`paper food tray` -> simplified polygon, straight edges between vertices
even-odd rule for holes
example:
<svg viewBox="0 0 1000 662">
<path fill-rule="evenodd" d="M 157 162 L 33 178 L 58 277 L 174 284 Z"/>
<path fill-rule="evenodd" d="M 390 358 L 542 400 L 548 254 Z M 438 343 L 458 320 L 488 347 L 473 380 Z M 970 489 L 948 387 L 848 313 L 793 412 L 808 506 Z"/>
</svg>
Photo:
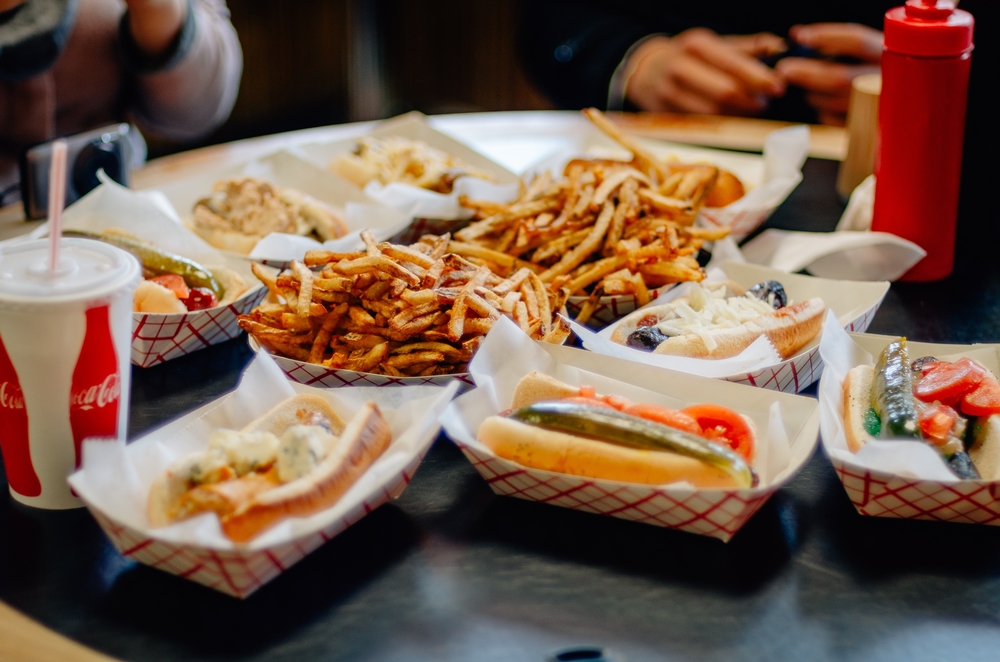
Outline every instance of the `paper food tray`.
<svg viewBox="0 0 1000 662">
<path fill-rule="evenodd" d="M 339 213 L 351 231 L 347 237 L 326 242 L 328 249 L 348 250 L 361 245 L 356 232 L 371 228 L 382 240 L 406 227 L 410 219 L 401 213 L 388 208 L 368 196 L 361 190 L 291 151 L 280 150 L 246 163 L 216 169 L 152 189 L 164 194 L 179 218 L 190 219 L 195 205 L 199 200 L 209 196 L 215 183 L 224 179 L 251 176 L 266 180 L 278 186 L 296 189 Z M 310 238 L 276 233 L 264 239 L 259 247 L 249 256 L 223 251 L 227 255 L 243 259 L 249 259 L 281 269 L 287 268 L 292 259 L 300 258 L 306 250 L 323 248 L 323 244 Z"/>
<path fill-rule="evenodd" d="M 479 388 L 460 396 L 447 408 L 441 420 L 448 436 L 457 444 L 496 494 L 509 496 L 696 533 L 728 541 L 769 498 L 803 466 L 816 447 L 819 422 L 818 406 L 814 399 L 771 392 L 617 360 L 581 350 L 531 341 L 512 323 L 502 318 L 493 328 L 470 366 Z M 518 379 L 535 369 L 572 384 L 594 385 L 599 393 L 620 395 L 637 402 L 650 402 L 678 408 L 697 403 L 715 403 L 727 406 L 751 417 L 757 426 L 761 445 L 755 469 L 761 475 L 761 485 L 748 489 L 696 489 L 682 485 L 653 486 L 582 477 L 528 468 L 499 457 L 474 437 L 482 420 L 509 407 Z"/>
<path fill-rule="evenodd" d="M 459 177 L 451 194 L 443 194 L 404 184 L 391 184 L 384 187 L 377 182 L 370 182 L 364 190 L 368 195 L 414 219 L 432 219 L 438 221 L 458 221 L 471 217 L 471 212 L 458 204 L 458 197 L 463 194 L 473 199 L 483 199 L 498 202 L 509 202 L 517 197 L 521 183 L 517 175 L 466 145 L 432 128 L 420 112 L 412 112 L 383 122 L 364 136 L 379 138 L 398 137 L 422 141 L 475 167 L 490 173 L 495 177 L 492 183 L 472 177 Z M 328 172 L 332 162 L 336 157 L 353 151 L 357 144 L 357 137 L 333 141 L 304 143 L 293 148 L 295 153 Z"/>
<path fill-rule="evenodd" d="M 331 368 L 276 355 L 271 356 L 289 379 L 300 384 L 318 387 L 331 388 L 362 386 L 383 387 L 428 385 L 440 387 L 447 386 L 454 382 L 459 382 L 459 393 L 475 386 L 470 375 L 466 373 L 420 377 L 399 377 Z M 261 346 L 253 336 L 248 335 L 249 346 L 256 352 L 262 350 Z"/>
<path fill-rule="evenodd" d="M 903 458 L 852 455 L 846 445 L 843 420 L 843 381 L 847 370 L 866 361 L 864 353 L 876 358 L 887 343 L 897 337 L 865 334 L 850 334 L 823 344 L 824 356 L 832 357 L 819 385 L 819 398 L 823 447 L 857 512 L 866 516 L 940 521 L 1000 526 L 1000 482 L 981 480 L 961 480 L 951 475 L 937 457 L 935 451 L 922 442 L 893 441 L 885 444 L 900 445 Z M 990 344 L 959 345 L 907 342 L 911 358 L 929 355 L 945 358 L 970 357 L 981 362 L 995 374 L 1000 374 L 1000 345 Z M 939 475 L 932 476 L 928 471 L 939 470 Z"/>
<path fill-rule="evenodd" d="M 808 152 L 809 130 L 804 125 L 777 130 L 768 136 L 762 155 L 751 154 L 691 146 L 633 137 L 639 143 L 661 159 L 676 160 L 685 163 L 709 163 L 728 170 L 737 176 L 743 184 L 746 192 L 744 197 L 723 208 L 703 208 L 697 217 L 700 224 L 715 227 L 729 227 L 733 238 L 738 241 L 760 226 L 775 211 L 802 179 L 801 170 Z M 531 166 L 528 171 L 536 174 L 550 169 L 554 175 L 561 174 L 567 162 L 576 157 L 630 159 L 631 153 L 593 128 L 581 132 L 573 141 L 571 145 Z"/>
<path fill-rule="evenodd" d="M 82 467 L 69 481 L 120 553 L 128 558 L 243 599 L 382 504 L 401 495 L 440 430 L 438 416 L 453 396 L 456 389 L 414 389 L 401 398 L 401 391 L 361 388 L 332 391 L 288 383 L 267 354 L 261 354 L 249 365 L 237 390 L 148 434 L 126 446 L 102 441 L 86 441 Z M 145 511 L 150 484 L 173 460 L 205 446 L 210 432 L 222 427 L 239 428 L 280 401 L 295 393 L 315 393 L 328 400 L 347 422 L 363 401 L 375 400 L 393 428 L 393 443 L 335 505 L 308 517 L 287 519 L 242 546 L 225 539 L 215 515 L 207 514 L 160 529 L 149 528 Z"/>
<path fill-rule="evenodd" d="M 123 230 L 166 251 L 194 260 L 206 267 L 225 266 L 241 274 L 249 288 L 240 298 L 226 306 L 175 314 L 133 313 L 132 326 L 131 363 L 142 367 L 148 367 L 236 337 L 240 332 L 236 316 L 248 312 L 261 301 L 266 291 L 253 274 L 245 260 L 229 258 L 209 245 L 184 227 L 162 194 L 155 192 L 138 192 L 125 188 L 99 173 L 103 183 L 65 210 L 64 229 L 97 232 L 112 228 Z M 47 223 L 32 232 L 30 236 L 39 237 L 47 233 Z"/>
<path fill-rule="evenodd" d="M 781 282 L 791 300 L 797 302 L 817 296 L 822 298 L 828 310 L 832 310 L 843 327 L 849 331 L 863 331 L 868 328 L 889 288 L 888 282 L 861 282 L 832 280 L 782 272 L 762 266 L 726 260 L 721 266 L 727 277 L 747 289 L 758 282 L 772 279 Z M 739 374 L 728 376 L 725 380 L 773 390 L 794 393 L 802 391 L 818 379 L 823 370 L 823 362 L 818 352 L 823 330 L 794 356 L 774 365 Z M 685 294 L 689 286 L 683 285 L 668 293 L 665 299 L 672 300 Z M 635 361 L 642 362 L 647 353 L 633 350 Z M 614 326 L 602 331 L 599 335 L 609 339 Z M 660 305 L 663 301 L 649 304 Z"/>
</svg>

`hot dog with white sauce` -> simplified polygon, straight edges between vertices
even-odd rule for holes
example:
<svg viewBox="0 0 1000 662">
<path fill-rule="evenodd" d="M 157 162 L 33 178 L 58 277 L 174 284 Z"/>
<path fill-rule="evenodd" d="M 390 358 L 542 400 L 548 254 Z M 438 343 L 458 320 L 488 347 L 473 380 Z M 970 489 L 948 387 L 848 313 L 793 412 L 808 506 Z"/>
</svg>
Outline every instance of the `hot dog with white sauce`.
<svg viewBox="0 0 1000 662">
<path fill-rule="evenodd" d="M 574 387 L 538 372 L 531 372 L 520 380 L 509 412 L 486 418 L 478 429 L 477 438 L 499 456 L 527 467 L 587 477 L 645 484 L 665 484 L 683 481 L 701 488 L 750 488 L 758 482 L 751 467 L 756 454 L 757 436 L 753 421 L 739 413 L 717 405 L 698 405 L 678 410 L 652 404 L 634 403 L 615 395 L 598 396 L 592 387 Z"/>
<path fill-rule="evenodd" d="M 776 281 L 764 281 L 747 291 L 731 280 L 717 283 L 692 284 L 690 295 L 667 304 L 640 309 L 623 318 L 610 336 L 613 341 L 633 348 L 656 353 L 710 359 L 718 359 L 736 356 L 762 335 L 767 335 L 783 359 L 792 356 L 815 337 L 821 328 L 825 305 L 820 297 L 790 304 L 782 285 Z"/>
<path fill-rule="evenodd" d="M 210 436 L 207 449 L 177 460 L 155 481 L 150 491 L 147 512 L 152 527 L 161 527 L 207 512 L 218 515 L 224 534 L 236 543 L 246 542 L 286 518 L 307 516 L 332 506 L 388 447 L 391 441 L 391 430 L 375 403 L 367 402 L 346 425 L 324 398 L 314 395 L 298 395 L 285 400 L 240 430 L 218 430 Z"/>
</svg>

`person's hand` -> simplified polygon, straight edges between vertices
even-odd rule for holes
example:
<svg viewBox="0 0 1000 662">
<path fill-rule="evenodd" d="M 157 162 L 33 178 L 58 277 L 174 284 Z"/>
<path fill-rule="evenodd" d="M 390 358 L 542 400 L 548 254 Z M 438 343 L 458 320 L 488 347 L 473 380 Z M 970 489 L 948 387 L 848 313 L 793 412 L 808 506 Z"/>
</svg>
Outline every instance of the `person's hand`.
<svg viewBox="0 0 1000 662">
<path fill-rule="evenodd" d="M 186 0 L 125 0 L 128 7 L 128 26 L 135 44 L 148 56 L 154 59 L 165 54 L 175 40 L 185 21 L 188 7 Z"/>
<path fill-rule="evenodd" d="M 752 114 L 763 110 L 769 97 L 784 95 L 785 85 L 774 71 L 757 60 L 758 56 L 780 53 L 785 50 L 785 41 L 770 33 L 741 36 L 721 36 L 705 28 L 692 28 L 673 37 L 653 37 L 640 45 L 626 63 L 626 97 L 641 109 L 649 111 L 671 111 L 710 114 Z"/>
<path fill-rule="evenodd" d="M 793 27 L 789 32 L 791 39 L 804 46 L 814 49 L 827 56 L 848 56 L 860 60 L 863 64 L 853 65 L 806 58 L 786 58 L 778 62 L 776 70 L 787 83 L 804 88 L 807 93 L 806 100 L 817 112 L 821 123 L 844 126 L 847 112 L 852 80 L 859 75 L 878 72 L 882 52 L 883 36 L 882 32 L 863 25 L 844 23 L 818 23 Z"/>
</svg>

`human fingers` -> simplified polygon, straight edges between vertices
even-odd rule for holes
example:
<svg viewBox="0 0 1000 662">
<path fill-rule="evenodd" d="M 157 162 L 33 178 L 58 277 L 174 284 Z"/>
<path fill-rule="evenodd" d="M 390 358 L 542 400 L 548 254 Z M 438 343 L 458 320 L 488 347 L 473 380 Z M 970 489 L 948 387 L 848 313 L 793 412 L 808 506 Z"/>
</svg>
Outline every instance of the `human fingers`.
<svg viewBox="0 0 1000 662">
<path fill-rule="evenodd" d="M 806 58 L 785 58 L 776 64 L 776 71 L 787 83 L 799 86 L 812 91 L 831 93 L 849 91 L 853 78 L 859 75 L 878 72 L 880 67 L 868 65 L 849 65 Z"/>
<path fill-rule="evenodd" d="M 768 31 L 749 35 L 726 35 L 721 38 L 735 48 L 755 58 L 783 53 L 787 50 L 788 46 L 785 40 Z"/>
<path fill-rule="evenodd" d="M 853 23 L 816 23 L 814 24 L 794 26 L 789 33 L 790 37 L 798 43 L 816 50 L 825 55 L 854 57 L 867 62 L 878 63 L 881 57 L 883 44 L 883 32 L 867 26 Z"/>
<path fill-rule="evenodd" d="M 744 86 L 742 81 L 729 74 L 696 57 L 679 57 L 671 70 L 671 78 L 679 87 L 708 100 L 717 105 L 751 112 L 761 110 L 766 104 L 765 97 Z"/>
<path fill-rule="evenodd" d="M 760 93 L 776 96 L 784 94 L 784 85 L 775 72 L 744 51 L 730 44 L 723 38 L 708 30 L 696 28 L 682 33 L 675 38 L 683 51 L 703 61 L 711 67 L 726 73 L 741 87 L 752 93 Z"/>
</svg>

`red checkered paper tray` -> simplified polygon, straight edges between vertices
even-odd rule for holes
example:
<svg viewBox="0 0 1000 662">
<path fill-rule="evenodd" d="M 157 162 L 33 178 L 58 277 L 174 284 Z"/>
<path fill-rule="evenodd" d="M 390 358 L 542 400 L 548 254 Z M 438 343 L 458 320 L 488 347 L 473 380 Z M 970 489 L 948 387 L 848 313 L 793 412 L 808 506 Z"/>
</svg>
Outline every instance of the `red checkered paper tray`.
<svg viewBox="0 0 1000 662">
<path fill-rule="evenodd" d="M 388 387 L 399 386 L 418 386 L 422 385 L 447 386 L 454 382 L 459 382 L 459 393 L 476 386 L 468 373 L 458 373 L 450 375 L 441 375 L 422 377 L 400 377 L 332 368 L 276 355 L 271 356 L 288 378 L 298 383 L 315 387 L 336 388 L 354 386 Z M 254 337 L 248 335 L 248 341 L 253 351 L 264 351 Z"/>
<path fill-rule="evenodd" d="M 862 334 L 847 334 L 828 318 L 820 351 L 827 366 L 819 385 L 822 443 L 850 499 L 860 514 L 870 516 L 1000 525 L 1000 482 L 985 480 L 961 480 L 946 468 L 937 452 L 923 441 L 871 441 L 853 455 L 848 448 L 844 431 L 844 406 L 843 383 L 848 370 L 858 365 L 874 365 L 874 359 L 894 337 Z M 979 361 L 995 374 L 1000 374 L 1000 345 L 962 345 L 907 342 L 910 357 L 934 356 L 943 360 L 955 360 L 963 356 Z"/>
<path fill-rule="evenodd" d="M 730 359 L 713 360 L 652 354 L 612 342 L 610 338 L 616 326 L 612 325 L 596 335 L 574 327 L 586 347 L 593 351 L 626 360 L 646 363 L 703 376 L 713 377 L 773 390 L 795 393 L 804 389 L 818 379 L 824 368 L 819 352 L 821 333 L 792 357 L 782 361 L 765 337 L 760 339 L 738 356 Z M 828 310 L 832 310 L 839 324 L 851 331 L 864 331 L 870 324 L 889 287 L 888 282 L 866 282 L 840 281 L 786 273 L 765 267 L 729 260 L 709 270 L 708 280 L 731 280 L 747 289 L 761 281 L 776 280 L 783 284 L 791 302 L 799 302 L 814 297 L 822 298 Z M 660 305 L 686 295 L 692 285 L 683 284 L 663 295 L 649 306 Z"/>
<path fill-rule="evenodd" d="M 727 542 L 770 497 L 801 468 L 816 448 L 818 427 L 818 404 L 812 399 L 717 381 L 646 365 L 628 363 L 587 351 L 533 342 L 513 323 L 503 318 L 497 322 L 469 366 L 478 388 L 457 398 L 446 410 L 441 420 L 448 436 L 460 447 L 495 493 L 710 536 Z M 599 394 L 615 394 L 636 402 L 645 402 L 680 408 L 697 403 L 712 403 L 726 406 L 752 418 L 758 430 L 759 446 L 754 468 L 761 480 L 758 487 L 746 489 L 694 489 L 690 484 L 646 485 L 581 477 L 525 467 L 497 456 L 476 438 L 476 431 L 484 419 L 509 408 L 519 379 L 535 369 L 573 385 L 593 385 Z"/>
<path fill-rule="evenodd" d="M 192 259 L 210 269 L 214 266 L 226 266 L 240 274 L 250 288 L 230 305 L 177 314 L 133 313 L 131 362 L 141 367 L 149 367 L 236 337 L 240 332 L 236 316 L 249 312 L 266 295 L 266 290 L 254 276 L 245 260 L 228 258 L 183 226 L 165 198 L 157 192 L 137 192 L 124 187 L 104 177 L 102 184 L 65 211 L 64 225 L 65 229 L 98 232 L 109 229 L 123 230 L 166 251 Z"/>
<path fill-rule="evenodd" d="M 82 468 L 68 479 L 118 550 L 126 557 L 243 599 L 386 501 L 400 496 L 441 428 L 437 419 L 458 388 L 416 387 L 408 390 L 363 388 L 328 390 L 310 388 L 288 382 L 269 356 L 261 352 L 248 366 L 236 390 L 126 445 L 91 439 L 84 444 Z M 211 433 L 220 428 L 238 429 L 294 393 L 314 393 L 328 400 L 345 421 L 366 401 L 374 401 L 385 415 L 394 435 L 390 446 L 334 506 L 308 517 L 287 519 L 241 546 L 225 538 L 215 514 L 206 514 L 162 528 L 150 528 L 146 513 L 150 484 L 176 459 L 205 448 Z"/>
</svg>

